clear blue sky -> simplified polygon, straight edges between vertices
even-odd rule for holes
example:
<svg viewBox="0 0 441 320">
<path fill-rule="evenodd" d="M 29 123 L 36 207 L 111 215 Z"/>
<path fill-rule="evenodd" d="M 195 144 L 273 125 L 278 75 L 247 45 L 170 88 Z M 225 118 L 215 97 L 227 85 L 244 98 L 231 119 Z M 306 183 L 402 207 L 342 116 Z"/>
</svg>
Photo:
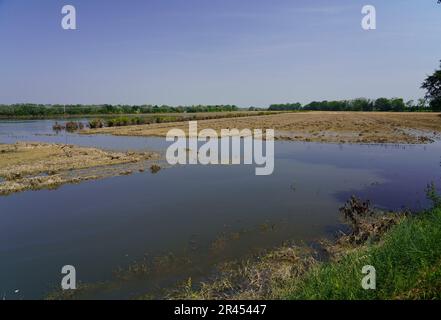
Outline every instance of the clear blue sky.
<svg viewBox="0 0 441 320">
<path fill-rule="evenodd" d="M 236 104 L 240 106 L 265 106 L 271 103 L 333 99 L 391 97 L 418 98 L 424 96 L 419 87 L 425 76 L 437 67 L 441 58 L 441 5 L 437 5 L 435 0 L 297 0 L 63 0 L 0 0 L 0 103 L 34 102 L 39 103 L 107 103 L 188 105 L 193 104 Z M 377 7 L 377 30 L 368 32 L 361 29 L 361 7 L 367 3 Z M 78 30 L 66 31 L 61 28 L 61 7 L 66 4 L 76 5 Z"/>
</svg>

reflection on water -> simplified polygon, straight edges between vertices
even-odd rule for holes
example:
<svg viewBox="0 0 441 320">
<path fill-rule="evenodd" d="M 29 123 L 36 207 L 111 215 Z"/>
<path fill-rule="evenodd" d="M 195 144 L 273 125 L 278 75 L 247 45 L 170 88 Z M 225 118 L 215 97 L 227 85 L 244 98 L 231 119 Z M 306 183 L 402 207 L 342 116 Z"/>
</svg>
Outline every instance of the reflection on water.
<svg viewBox="0 0 441 320">
<path fill-rule="evenodd" d="M 427 205 L 423 190 L 429 181 L 440 183 L 440 144 L 421 146 L 380 146 L 340 145 L 309 143 L 276 142 L 275 149 L 276 157 L 274 174 L 270 176 L 254 176 L 254 166 L 183 166 L 165 169 L 156 174 L 142 173 L 73 185 L 67 185 L 52 191 L 26 192 L 0 198 L 0 294 L 9 299 L 28 298 L 42 298 L 61 281 L 61 266 L 69 264 L 76 266 L 78 280 L 85 283 L 115 281 L 115 272 L 120 267 L 125 270 L 135 262 L 146 261 L 149 277 L 139 277 L 115 286 L 110 290 L 100 290 L 91 297 L 110 298 L 132 298 L 144 293 L 171 285 L 190 276 L 196 278 L 208 275 L 215 263 L 240 257 L 259 250 L 276 246 L 287 240 L 309 241 L 325 236 L 339 224 L 338 208 L 352 193 L 371 199 L 374 204 L 388 208 L 410 207 L 417 209 Z M 27 121 L 23 122 L 0 122 L 0 143 L 10 143 L 21 140 L 67 143 L 121 150 L 165 150 L 165 139 L 101 136 L 84 136 L 62 133 L 52 136 L 52 121 Z"/>
</svg>

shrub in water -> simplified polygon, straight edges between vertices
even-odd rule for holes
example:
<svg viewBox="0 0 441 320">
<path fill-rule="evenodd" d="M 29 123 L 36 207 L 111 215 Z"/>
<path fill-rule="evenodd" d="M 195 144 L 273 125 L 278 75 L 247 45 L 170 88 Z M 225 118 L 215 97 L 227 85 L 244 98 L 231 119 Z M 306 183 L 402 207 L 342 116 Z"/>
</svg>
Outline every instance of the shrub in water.
<svg viewBox="0 0 441 320">
<path fill-rule="evenodd" d="M 93 129 L 98 128 L 103 128 L 104 126 L 104 122 L 100 119 L 94 119 L 88 122 L 90 123 L 88 124 L 89 128 Z"/>
</svg>

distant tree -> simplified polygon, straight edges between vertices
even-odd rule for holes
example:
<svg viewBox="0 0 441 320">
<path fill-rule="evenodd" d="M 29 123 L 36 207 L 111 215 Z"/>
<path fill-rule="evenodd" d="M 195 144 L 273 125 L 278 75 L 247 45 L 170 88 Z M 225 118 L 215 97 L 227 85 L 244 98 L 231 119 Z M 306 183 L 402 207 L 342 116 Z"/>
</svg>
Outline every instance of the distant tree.
<svg viewBox="0 0 441 320">
<path fill-rule="evenodd" d="M 300 110 L 302 107 L 303 106 L 299 103 L 288 103 L 284 104 L 274 104 L 269 107 L 268 110 L 273 111 L 291 111 Z"/>
<path fill-rule="evenodd" d="M 404 111 L 405 109 L 405 104 L 402 98 L 395 98 L 390 100 L 391 110 L 397 112 Z"/>
<path fill-rule="evenodd" d="M 359 98 L 352 101 L 351 100 L 351 105 L 350 109 L 353 111 L 372 111 L 373 107 L 372 102 L 367 99 L 363 98 Z"/>
<path fill-rule="evenodd" d="M 427 106 L 427 100 L 423 98 L 419 98 L 421 99 L 418 99 L 417 107 L 420 109 L 425 109 Z"/>
<path fill-rule="evenodd" d="M 441 111 L 441 69 L 440 70 L 435 70 L 434 73 L 426 78 L 421 87 L 422 88 L 426 90 L 426 99 L 428 100 L 433 111 Z M 440 68 L 441 68 L 441 64 L 440 63 Z"/>
<path fill-rule="evenodd" d="M 391 110 L 391 103 L 389 99 L 385 98 L 380 98 L 376 100 L 375 101 L 374 106 L 374 110 L 377 111 L 387 111 Z"/>
<path fill-rule="evenodd" d="M 432 110 L 437 112 L 441 112 L 441 99 L 435 99 L 430 102 L 430 106 Z"/>
</svg>

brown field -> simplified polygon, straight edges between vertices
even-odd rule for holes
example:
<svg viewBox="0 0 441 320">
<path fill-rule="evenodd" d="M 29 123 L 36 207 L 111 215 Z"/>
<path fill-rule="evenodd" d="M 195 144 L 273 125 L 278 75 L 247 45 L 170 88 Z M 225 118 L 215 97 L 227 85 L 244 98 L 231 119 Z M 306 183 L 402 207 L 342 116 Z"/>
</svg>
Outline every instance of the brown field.
<svg viewBox="0 0 441 320">
<path fill-rule="evenodd" d="M 144 153 L 120 152 L 110 152 L 92 148 L 86 148 L 69 145 L 38 143 L 27 143 L 21 142 L 12 145 L 0 144 L 0 195 L 8 194 L 31 189 L 55 188 L 62 184 L 102 178 L 117 175 L 128 174 L 135 170 L 144 169 L 145 161 L 158 159 L 159 155 L 149 152 Z"/>
<path fill-rule="evenodd" d="M 284 113 L 280 114 L 204 120 L 198 121 L 198 130 L 209 128 L 214 129 L 219 133 L 221 129 L 274 129 L 276 138 L 280 140 L 305 141 L 339 143 L 405 143 L 410 144 L 431 142 L 441 134 L 441 113 L 407 113 L 377 112 L 297 112 L 295 113 Z M 107 128 L 88 130 L 82 132 L 86 134 L 108 134 L 124 136 L 154 136 L 165 137 L 169 129 L 176 128 L 188 131 L 188 122 L 171 122 L 162 124 L 154 124 Z"/>
</svg>

